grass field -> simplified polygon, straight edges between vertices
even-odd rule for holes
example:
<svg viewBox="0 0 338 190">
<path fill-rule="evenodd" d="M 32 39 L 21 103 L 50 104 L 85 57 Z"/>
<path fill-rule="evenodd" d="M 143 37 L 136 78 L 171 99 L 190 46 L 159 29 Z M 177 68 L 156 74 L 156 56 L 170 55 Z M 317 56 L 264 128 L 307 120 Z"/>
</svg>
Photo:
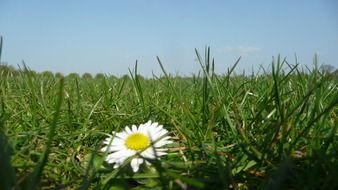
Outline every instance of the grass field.
<svg viewBox="0 0 338 190">
<path fill-rule="evenodd" d="M 137 66 L 128 75 L 118 78 L 111 76 L 99 75 L 95 77 L 72 74 L 65 77 L 48 72 L 36 73 L 23 66 L 19 71 L 7 70 L 3 69 L 0 74 L 0 145 L 0 189 L 194 189 L 338 189 L 338 105 L 338 76 L 324 73 L 318 70 L 316 58 L 312 69 L 289 63 L 278 56 L 272 63 L 270 70 L 246 76 L 233 74 L 236 63 L 221 75 L 216 75 L 208 48 L 204 56 L 196 55 L 201 65 L 201 73 L 190 77 L 173 76 L 165 72 L 165 63 L 158 62 L 164 73 L 161 77 L 144 78 L 138 75 Z M 134 174 L 127 163 L 122 167 L 115 169 L 103 161 L 103 155 L 99 150 L 107 133 L 123 130 L 125 126 L 144 123 L 149 120 L 159 122 L 169 131 L 174 143 L 169 145 L 169 154 L 154 162 L 152 168 L 145 168 Z"/>
</svg>

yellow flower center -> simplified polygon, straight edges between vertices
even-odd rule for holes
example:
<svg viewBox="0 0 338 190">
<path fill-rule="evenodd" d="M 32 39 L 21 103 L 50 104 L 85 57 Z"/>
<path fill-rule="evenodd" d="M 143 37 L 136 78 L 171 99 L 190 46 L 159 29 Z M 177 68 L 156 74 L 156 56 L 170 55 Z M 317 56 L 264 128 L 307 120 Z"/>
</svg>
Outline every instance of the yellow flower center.
<svg viewBox="0 0 338 190">
<path fill-rule="evenodd" d="M 134 133 L 130 135 L 129 135 L 125 141 L 125 146 L 126 144 L 127 148 L 138 151 L 141 150 L 145 149 L 150 143 L 149 137 L 141 133 L 137 132 L 138 133 Z"/>
</svg>

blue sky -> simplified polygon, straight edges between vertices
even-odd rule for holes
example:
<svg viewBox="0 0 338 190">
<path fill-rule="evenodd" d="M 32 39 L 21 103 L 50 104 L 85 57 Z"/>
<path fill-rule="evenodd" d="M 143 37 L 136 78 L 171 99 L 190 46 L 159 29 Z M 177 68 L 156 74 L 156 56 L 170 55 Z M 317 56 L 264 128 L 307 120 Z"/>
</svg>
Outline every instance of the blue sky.
<svg viewBox="0 0 338 190">
<path fill-rule="evenodd" d="M 286 0 L 282 1 L 216 0 L 205 1 L 193 0 L 136 0 L 112 1 L 60 0 L 56 1 L 38 0 L 0 0 L 0 34 L 4 39 L 4 45 L 2 55 L 2 61 L 15 66 L 19 64 L 24 60 L 31 69 L 38 71 L 48 70 L 67 74 L 73 72 L 82 73 L 89 72 L 94 74 L 100 72 L 120 76 L 129 73 L 128 68 L 132 69 L 137 59 L 140 74 L 147 76 L 153 74 L 160 75 L 161 71 L 155 57 L 159 56 L 167 71 L 173 74 L 188 75 L 199 72 L 201 66 L 196 62 L 195 47 L 203 54 L 205 45 L 210 46 L 212 55 L 215 59 L 217 73 L 223 73 L 235 62 L 238 57 L 243 56 L 236 71 L 257 69 L 261 65 L 268 67 L 273 57 L 279 54 L 291 63 L 295 63 L 295 54 L 297 54 L 298 60 L 302 65 L 312 65 L 312 60 L 315 53 L 319 55 L 320 63 L 330 64 L 338 68 L 338 0 Z"/>
</svg>

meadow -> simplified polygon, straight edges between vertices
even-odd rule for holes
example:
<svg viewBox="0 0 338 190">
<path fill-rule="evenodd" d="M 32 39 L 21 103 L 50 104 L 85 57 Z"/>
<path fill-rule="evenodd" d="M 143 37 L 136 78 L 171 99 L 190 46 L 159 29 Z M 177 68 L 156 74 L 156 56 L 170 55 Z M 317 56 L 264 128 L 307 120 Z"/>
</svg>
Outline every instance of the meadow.
<svg viewBox="0 0 338 190">
<path fill-rule="evenodd" d="M 159 66 L 163 70 L 163 75 L 146 78 L 139 75 L 136 64 L 129 74 L 119 78 L 107 75 L 99 74 L 94 77 L 88 74 L 81 76 L 75 73 L 65 76 L 48 72 L 39 73 L 32 71 L 23 64 L 18 71 L 3 66 L 0 75 L 0 189 L 169 189 L 338 189 L 338 105 L 338 75 L 323 72 L 318 67 L 318 62 L 315 56 L 312 68 L 302 66 L 297 63 L 291 63 L 279 56 L 272 60 L 271 67 L 249 75 L 236 74 L 234 71 L 240 59 L 221 74 L 215 74 L 214 62 L 210 56 L 210 49 L 206 48 L 202 56 L 196 50 L 196 55 L 201 66 L 201 72 L 189 77 L 174 76 L 166 72 L 165 65 L 158 57 Z M 168 146 L 168 155 L 152 161 L 152 166 L 134 174 L 127 163 L 116 169 L 104 162 L 102 152 L 98 152 L 107 133 L 123 130 L 125 126 L 144 123 L 149 120 L 160 122 L 171 134 L 173 143 Z"/>
</svg>

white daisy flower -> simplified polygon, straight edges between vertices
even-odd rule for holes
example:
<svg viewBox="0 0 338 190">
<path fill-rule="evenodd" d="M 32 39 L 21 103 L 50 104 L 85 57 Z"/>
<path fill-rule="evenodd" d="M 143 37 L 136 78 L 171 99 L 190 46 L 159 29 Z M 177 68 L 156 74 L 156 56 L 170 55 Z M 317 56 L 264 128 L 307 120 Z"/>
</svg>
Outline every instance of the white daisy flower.
<svg viewBox="0 0 338 190">
<path fill-rule="evenodd" d="M 108 137 L 103 142 L 106 146 L 101 149 L 101 151 L 109 153 L 105 159 L 105 161 L 109 163 L 114 164 L 114 168 L 118 168 L 124 161 L 133 156 L 135 156 L 130 163 L 132 168 L 134 172 L 138 172 L 140 164 L 145 163 L 149 165 L 151 164 L 143 158 L 150 159 L 155 159 L 166 154 L 167 149 L 162 147 L 173 142 L 169 140 L 172 137 L 168 136 L 168 131 L 156 122 L 148 121 L 147 123 L 139 125 L 139 127 L 132 125 L 131 130 L 127 125 L 124 131 L 120 132 L 112 132 L 112 135 L 108 135 Z"/>
</svg>

